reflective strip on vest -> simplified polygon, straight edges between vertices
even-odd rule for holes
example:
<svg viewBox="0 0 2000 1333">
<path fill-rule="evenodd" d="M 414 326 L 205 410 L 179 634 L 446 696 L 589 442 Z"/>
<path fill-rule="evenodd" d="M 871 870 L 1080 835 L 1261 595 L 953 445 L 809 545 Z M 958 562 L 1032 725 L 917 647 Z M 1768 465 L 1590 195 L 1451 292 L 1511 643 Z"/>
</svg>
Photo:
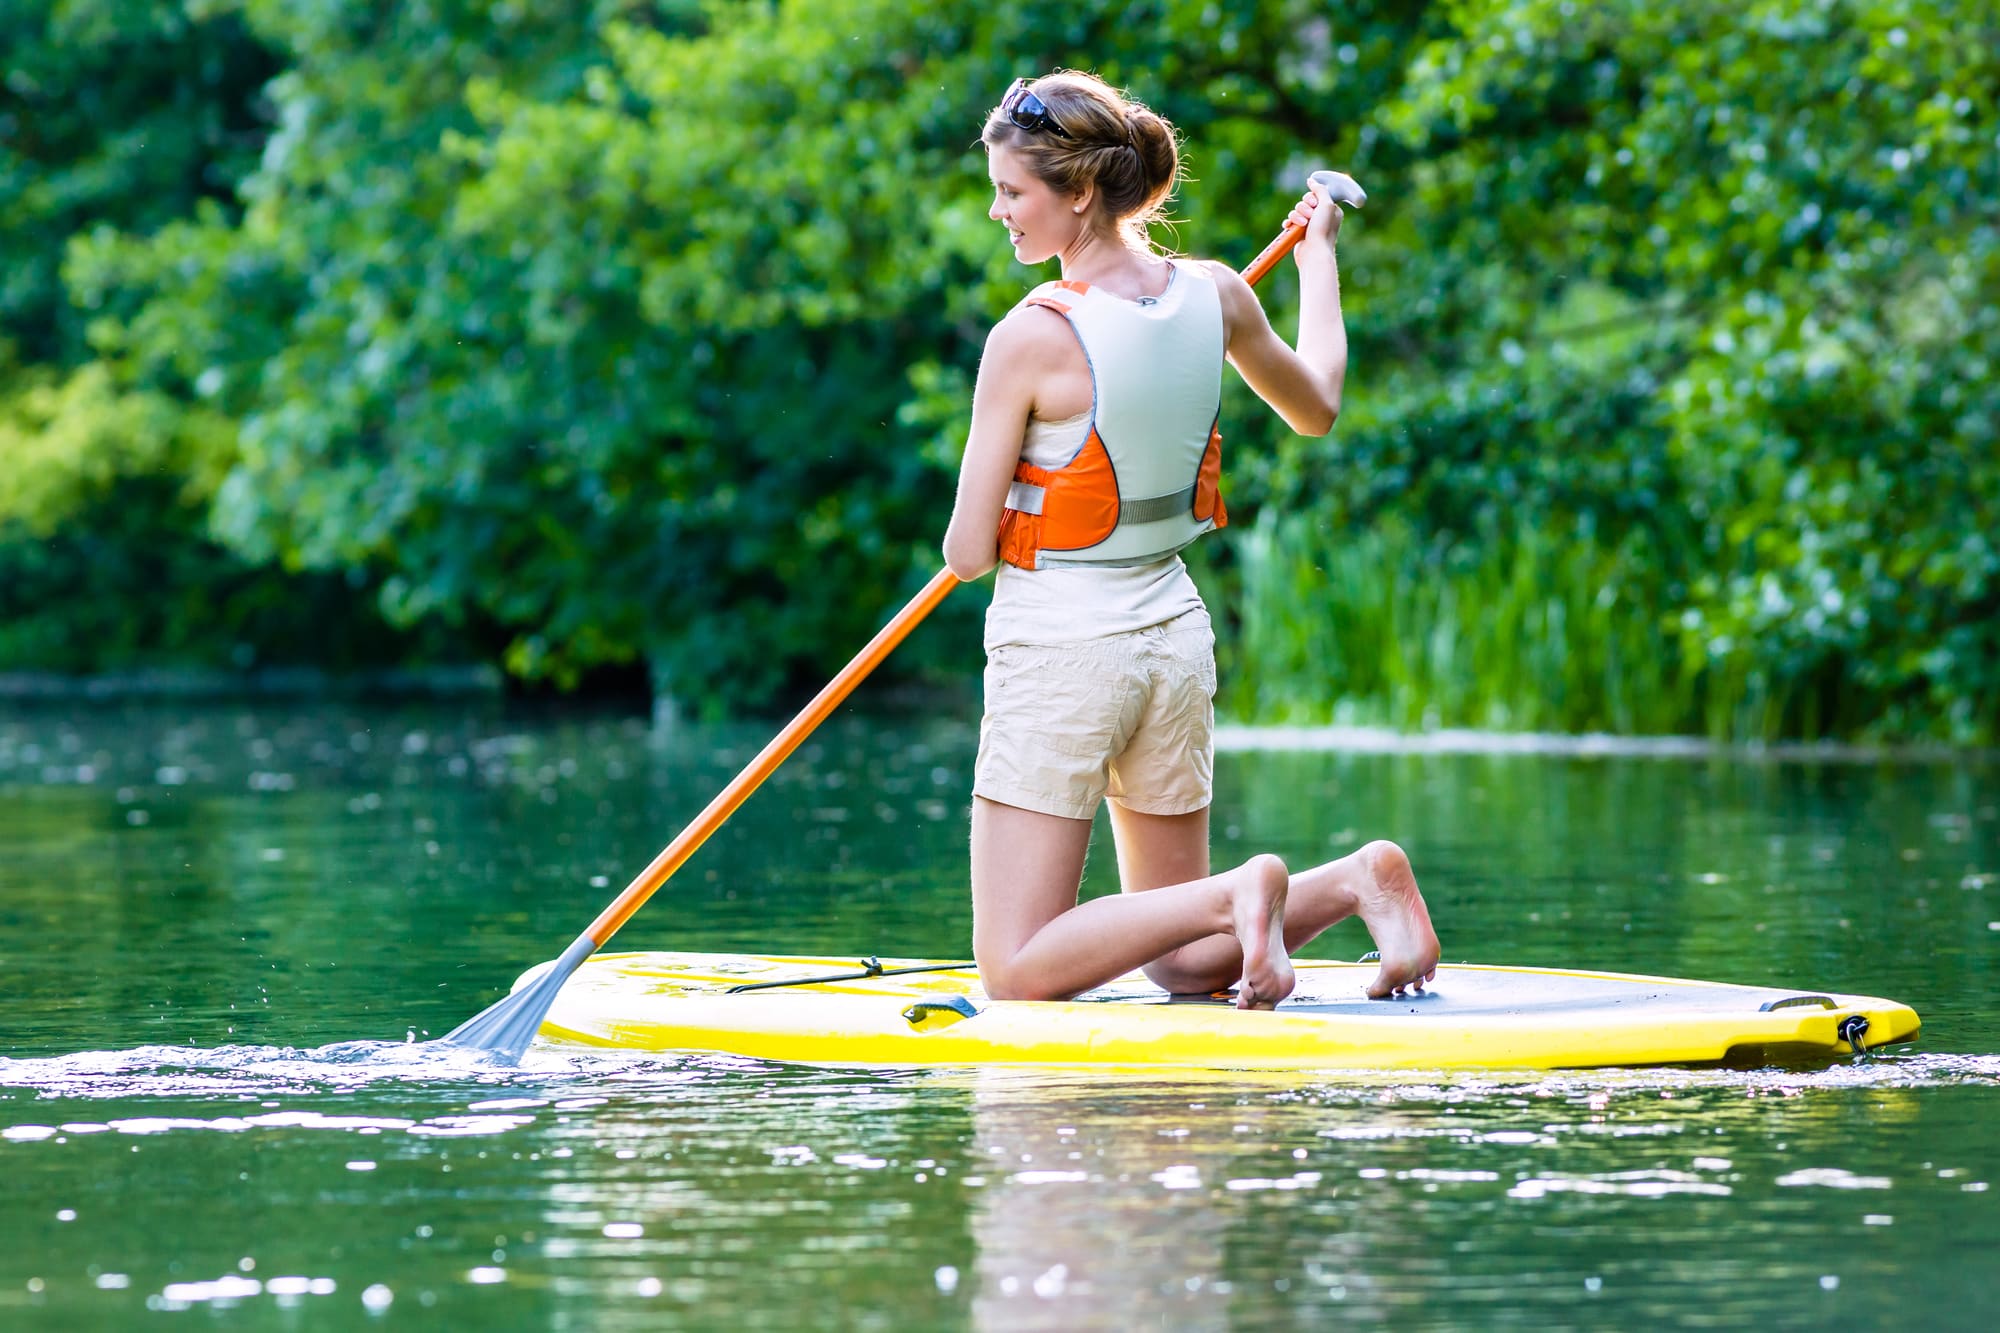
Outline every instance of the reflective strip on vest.
<svg viewBox="0 0 2000 1333">
<path fill-rule="evenodd" d="M 1010 483 L 1006 507 L 1023 513 L 1039 515 L 1042 511 L 1045 488 L 1039 485 L 1018 480 Z"/>
<path fill-rule="evenodd" d="M 1192 512 L 1197 487 L 1191 484 L 1178 491 L 1164 495 L 1142 498 L 1120 496 L 1120 524 L 1150 522 L 1173 517 L 1184 512 Z M 1006 507 L 1028 514 L 1042 514 L 1046 487 L 1029 482 L 1015 481 L 1010 484 Z"/>
<path fill-rule="evenodd" d="M 1197 489 L 1194 483 L 1168 494 L 1144 498 L 1119 496 L 1119 521 L 1120 525 L 1152 522 L 1192 512 Z M 1044 486 L 1019 480 L 1011 482 L 1005 507 L 1028 514 L 1042 514 L 1046 490 Z"/>
<path fill-rule="evenodd" d="M 1120 496 L 1120 523 L 1145 523 L 1192 513 L 1197 488 L 1193 482 L 1181 490 L 1164 495 L 1140 499 Z"/>
</svg>

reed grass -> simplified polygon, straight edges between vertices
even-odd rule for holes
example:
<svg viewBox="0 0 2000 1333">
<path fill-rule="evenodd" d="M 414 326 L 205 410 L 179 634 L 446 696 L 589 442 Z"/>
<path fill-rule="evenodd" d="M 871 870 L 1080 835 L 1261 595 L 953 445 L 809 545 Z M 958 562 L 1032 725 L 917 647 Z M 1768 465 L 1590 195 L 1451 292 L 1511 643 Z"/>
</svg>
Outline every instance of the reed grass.
<svg viewBox="0 0 2000 1333">
<path fill-rule="evenodd" d="M 1659 734 L 1737 727 L 1748 698 L 1732 698 L 1702 663 L 1684 663 L 1679 634 L 1663 620 L 1663 578 L 1640 539 L 1608 547 L 1583 526 L 1563 532 L 1529 521 L 1459 537 L 1424 535 L 1392 516 L 1363 531 L 1335 531 L 1296 515 L 1256 522 L 1234 544 L 1233 624 L 1220 633 L 1224 663 L 1221 711 L 1242 721 L 1382 725 L 1406 730 L 1461 726 L 1503 730 Z"/>
</svg>

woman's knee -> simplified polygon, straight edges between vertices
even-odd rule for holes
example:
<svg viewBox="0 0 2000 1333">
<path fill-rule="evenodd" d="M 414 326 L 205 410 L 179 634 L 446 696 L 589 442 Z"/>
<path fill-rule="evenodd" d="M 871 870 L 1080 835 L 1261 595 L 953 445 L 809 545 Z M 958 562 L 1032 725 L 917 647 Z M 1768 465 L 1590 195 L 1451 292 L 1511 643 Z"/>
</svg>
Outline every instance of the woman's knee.
<svg viewBox="0 0 2000 1333">
<path fill-rule="evenodd" d="M 1191 964 L 1171 957 L 1148 964 L 1142 969 L 1149 979 L 1169 994 L 1186 995 L 1210 994 L 1230 989 L 1242 975 L 1241 951 L 1217 949 L 1206 961 Z"/>
<path fill-rule="evenodd" d="M 1038 979 L 1030 969 L 1020 967 L 1013 956 L 997 957 L 992 952 L 975 949 L 975 958 L 983 991 L 990 1000 L 1047 1000 L 1069 998 L 1051 992 L 1046 982 Z"/>
<path fill-rule="evenodd" d="M 994 971 L 981 967 L 980 972 L 982 988 L 990 1000 L 1027 1001 L 1042 1001 L 1067 999 L 1071 997 L 1030 976 L 1021 975 L 1007 970 Z"/>
</svg>

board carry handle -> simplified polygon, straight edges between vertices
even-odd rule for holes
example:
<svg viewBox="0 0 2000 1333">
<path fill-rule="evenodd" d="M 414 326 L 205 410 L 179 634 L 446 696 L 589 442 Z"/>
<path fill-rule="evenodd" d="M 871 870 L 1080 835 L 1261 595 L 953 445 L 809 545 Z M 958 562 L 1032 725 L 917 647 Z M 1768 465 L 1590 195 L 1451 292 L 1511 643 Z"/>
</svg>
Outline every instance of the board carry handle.
<svg viewBox="0 0 2000 1333">
<path fill-rule="evenodd" d="M 937 1027 L 949 1026 L 964 1019 L 977 1017 L 980 1010 L 965 996 L 952 996 L 941 1000 L 923 1001 L 912 1004 L 901 1011 L 901 1016 L 913 1027 L 923 1030 L 929 1020 L 936 1018 L 945 1020 L 930 1026 Z"/>
</svg>

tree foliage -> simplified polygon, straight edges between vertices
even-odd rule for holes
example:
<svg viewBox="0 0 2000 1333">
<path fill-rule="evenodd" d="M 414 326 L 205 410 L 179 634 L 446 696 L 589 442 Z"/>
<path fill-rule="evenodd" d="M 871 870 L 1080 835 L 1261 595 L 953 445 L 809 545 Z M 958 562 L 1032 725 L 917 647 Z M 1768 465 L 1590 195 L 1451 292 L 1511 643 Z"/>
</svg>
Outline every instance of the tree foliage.
<svg viewBox="0 0 2000 1333">
<path fill-rule="evenodd" d="M 1393 508 L 1450 542 L 1470 538 L 1482 511 L 1506 508 L 1616 548 L 1640 541 L 1651 554 L 1623 596 L 1669 625 L 1694 715 L 1672 721 L 1750 737 L 1872 732 L 1992 738 L 2000 728 L 2000 460 L 1990 368 L 2000 354 L 2000 135 L 2000 11 L 1993 5 L 1568 3 L 1557 0 L 1455 5 L 1450 32 L 1415 54 L 1403 93 L 1377 114 L 1409 160 L 1402 203 L 1370 241 L 1421 259 L 1383 310 L 1370 296 L 1371 342 L 1417 350 L 1340 435 L 1341 447 L 1294 472 L 1272 497 L 1289 506 L 1344 492 L 1328 516 L 1350 522 Z M 1427 327 L 1394 327 L 1396 310 L 1415 312 Z"/>
<path fill-rule="evenodd" d="M 281 65 L 230 7 L 141 0 L 16 0 L 0 14 L 6 76 L 0 87 L 0 539 L 0 665 L 83 672 L 140 666 L 245 666 L 267 662 L 352 667 L 423 650 L 419 640 L 392 634 L 343 572 L 298 577 L 246 558 L 211 539 L 206 522 L 222 479 L 236 460 L 239 420 L 214 408 L 190 377 L 154 376 L 122 355 L 117 322 L 139 303 L 125 292 L 77 284 L 64 261 L 106 247 L 155 248 L 150 264 L 164 286 L 185 276 L 177 249 L 196 223 L 226 231 L 240 214 L 236 188 L 256 168 L 268 134 L 265 88 Z M 228 290 L 189 290 L 148 316 L 167 338 L 175 327 L 226 326 L 234 315 Z"/>
<path fill-rule="evenodd" d="M 1996 349 L 1995 8 L 1826 0 L 1818 5 L 1467 0 L 1449 4 L 1026 0 L 1010 6 L 519 0 L 512 4 L 102 0 L 63 7 L 161 55 L 162 80 L 43 139 L 43 177 L 86 171 L 178 89 L 229 134 L 182 134 L 207 186 L 173 195 L 132 174 L 63 213 L 10 162 L 0 226 L 62 255 L 61 279 L 7 279 L 15 421 L 34 421 L 37 481 L 0 489 L 0 565 L 20 525 L 80 512 L 124 478 L 172 476 L 168 514 L 251 569 L 324 572 L 400 623 L 500 633 L 513 671 L 572 683 L 596 665 L 643 660 L 676 696 L 729 709 L 825 674 L 934 568 L 983 331 L 1029 285 L 987 223 L 978 122 L 1010 77 L 1066 64 L 1092 67 L 1174 119 L 1191 149 L 1175 244 L 1242 262 L 1262 244 L 1307 166 L 1346 164 L 1373 197 L 1341 243 L 1354 357 L 1347 412 L 1332 441 L 1299 441 L 1231 390 L 1232 509 L 1245 527 L 1286 522 L 1287 537 L 1218 548 L 1225 607 L 1264 627 L 1233 673 L 1251 710 L 1322 713 L 1350 686 L 1279 647 L 1286 622 L 1317 623 L 1332 552 L 1352 533 L 1386 524 L 1382 555 L 1475 587 L 1533 588 L 1509 561 L 1554 561 L 1594 613 L 1557 616 L 1585 661 L 1619 663 L 1608 643 L 1659 645 L 1658 708 L 1638 710 L 1612 686 L 1571 680 L 1558 724 L 1706 728 L 1726 734 L 1995 734 L 2000 667 L 1991 366 Z M 1416 721 L 1540 718 L 1497 681 L 1489 695 L 1431 685 Z M 39 88 L 106 58 L 46 15 L 28 66 Z M 960 594 L 909 661 L 965 667 L 977 597 Z M 1263 293 L 1282 326 L 1294 298 L 1284 272 Z M 253 160 L 240 127 L 263 116 Z"/>
</svg>

